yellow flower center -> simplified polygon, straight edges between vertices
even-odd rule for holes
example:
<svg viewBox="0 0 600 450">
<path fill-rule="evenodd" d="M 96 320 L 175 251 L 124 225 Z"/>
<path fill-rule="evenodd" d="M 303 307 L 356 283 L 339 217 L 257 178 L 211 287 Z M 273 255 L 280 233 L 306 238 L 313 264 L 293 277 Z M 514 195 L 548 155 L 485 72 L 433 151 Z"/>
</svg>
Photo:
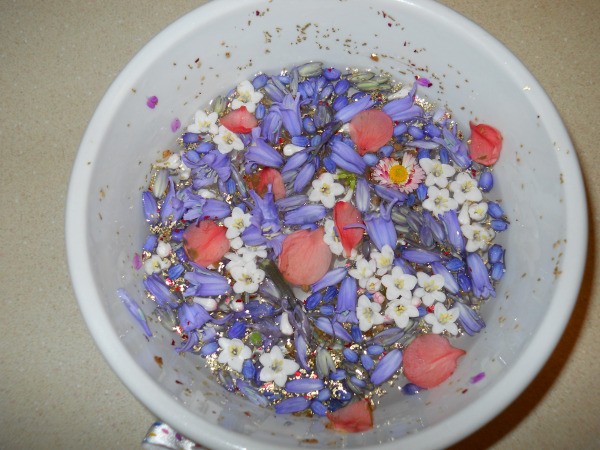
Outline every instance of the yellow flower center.
<svg viewBox="0 0 600 450">
<path fill-rule="evenodd" d="M 409 174 L 407 170 L 404 166 L 400 164 L 395 164 L 397 165 L 393 165 L 389 171 L 389 176 L 391 181 L 396 184 L 404 184 L 408 179 Z"/>
</svg>

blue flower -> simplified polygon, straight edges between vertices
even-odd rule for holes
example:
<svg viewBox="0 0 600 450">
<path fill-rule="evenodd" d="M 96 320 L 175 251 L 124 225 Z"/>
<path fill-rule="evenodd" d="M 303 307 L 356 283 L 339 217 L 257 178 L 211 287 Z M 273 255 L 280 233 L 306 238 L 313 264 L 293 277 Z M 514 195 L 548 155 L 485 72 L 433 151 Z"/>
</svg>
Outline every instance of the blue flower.
<svg viewBox="0 0 600 450">
<path fill-rule="evenodd" d="M 341 283 L 336 306 L 336 317 L 338 322 L 343 322 L 358 323 L 358 320 L 356 316 L 357 298 L 357 280 L 351 276 L 347 276 Z"/>
<path fill-rule="evenodd" d="M 214 272 L 199 267 L 194 271 L 186 272 L 184 279 L 189 282 L 189 286 L 184 293 L 184 297 L 195 296 L 203 297 L 223 295 L 229 292 L 230 288 L 227 278 L 215 272 Z"/>
<path fill-rule="evenodd" d="M 397 232 L 391 218 L 378 213 L 373 213 L 366 216 L 365 221 L 366 230 L 372 242 L 375 244 L 379 251 L 382 251 L 383 247 L 387 245 L 393 249 L 396 248 L 397 238 Z"/>
<path fill-rule="evenodd" d="M 142 204 L 145 218 L 148 223 L 152 224 L 156 224 L 160 217 L 156 200 L 153 194 L 147 190 L 142 193 Z"/>
<path fill-rule="evenodd" d="M 147 291 L 153 296 L 156 303 L 160 306 L 164 308 L 170 307 L 173 308 L 177 306 L 178 302 L 176 297 L 165 284 L 163 279 L 158 274 L 151 274 L 144 279 L 143 284 Z"/>
<path fill-rule="evenodd" d="M 366 95 L 360 99 L 356 101 L 351 103 L 337 111 L 335 115 L 335 119 L 344 123 L 348 122 L 357 114 L 373 106 L 375 102 L 371 98 L 370 96 Z"/>
<path fill-rule="evenodd" d="M 304 225 L 314 223 L 325 217 L 327 213 L 327 209 L 322 205 L 309 204 L 300 207 L 294 210 L 287 212 L 284 217 L 284 223 L 289 226 L 296 225 Z"/>
<path fill-rule="evenodd" d="M 250 146 L 248 146 L 245 155 L 246 167 L 246 171 L 249 172 L 249 169 L 254 163 L 262 166 L 278 168 L 282 166 L 283 162 L 282 156 L 262 138 L 260 136 L 260 128 L 257 127 L 252 130 L 252 142 Z"/>
<path fill-rule="evenodd" d="M 166 224 L 169 222 L 175 222 L 179 221 L 182 217 L 184 212 L 184 207 L 183 203 L 177 196 L 175 191 L 174 182 L 170 177 L 169 180 L 169 190 L 163 202 L 161 209 L 161 223 Z"/>
<path fill-rule="evenodd" d="M 178 316 L 181 327 L 187 332 L 194 330 L 201 327 L 213 318 L 209 314 L 200 304 L 195 303 L 189 304 L 184 302 L 178 309 Z"/>
<path fill-rule="evenodd" d="M 452 305 L 458 308 L 459 312 L 458 322 L 459 322 L 465 332 L 471 336 L 477 333 L 486 326 L 485 323 L 478 314 L 477 312 L 470 307 L 460 302 L 456 302 Z"/>
<path fill-rule="evenodd" d="M 472 287 L 474 295 L 481 298 L 495 297 L 495 291 L 490 282 L 488 271 L 479 254 L 475 253 L 469 253 L 467 256 L 467 265 L 472 283 Z"/>
<path fill-rule="evenodd" d="M 302 134 L 302 120 L 300 114 L 300 96 L 293 97 L 290 93 L 287 93 L 281 101 L 275 101 L 271 107 L 270 111 L 276 111 L 280 114 L 284 127 L 291 136 L 297 136 Z"/>
<path fill-rule="evenodd" d="M 375 367 L 370 377 L 371 382 L 376 385 L 380 385 L 386 381 L 399 369 L 403 359 L 401 350 L 394 349 L 381 358 Z"/>
<path fill-rule="evenodd" d="M 146 316 L 137 303 L 124 289 L 121 288 L 117 290 L 117 294 L 132 316 L 138 323 L 143 329 L 144 333 L 147 337 L 151 337 L 152 333 L 147 323 Z"/>
</svg>

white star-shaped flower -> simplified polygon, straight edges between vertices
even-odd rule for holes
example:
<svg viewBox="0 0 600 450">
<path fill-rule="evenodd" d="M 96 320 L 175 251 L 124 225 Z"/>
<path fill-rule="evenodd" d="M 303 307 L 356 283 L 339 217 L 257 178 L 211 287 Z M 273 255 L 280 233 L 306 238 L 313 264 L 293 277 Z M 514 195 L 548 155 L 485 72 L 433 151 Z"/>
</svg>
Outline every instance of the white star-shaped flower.
<svg viewBox="0 0 600 450">
<path fill-rule="evenodd" d="M 200 110 L 195 113 L 193 123 L 188 126 L 187 129 L 188 132 L 200 134 L 201 133 L 209 133 L 213 135 L 218 134 L 218 127 L 216 123 L 219 115 L 215 112 L 207 113 L 202 110 Z"/>
<path fill-rule="evenodd" d="M 252 261 L 253 262 L 248 262 L 244 265 L 234 265 L 229 270 L 231 275 L 234 279 L 236 281 L 233 287 L 234 292 L 239 294 L 245 292 L 250 293 L 254 293 L 258 290 L 259 284 L 265 279 L 265 272 L 261 269 L 257 268 L 256 263 Z"/>
<path fill-rule="evenodd" d="M 385 312 L 386 316 L 394 320 L 396 326 L 403 329 L 407 327 L 410 318 L 419 317 L 419 312 L 416 306 L 414 306 L 412 301 L 410 298 L 402 297 L 389 302 Z"/>
<path fill-rule="evenodd" d="M 420 298 L 425 306 L 430 306 L 435 302 L 443 302 L 446 298 L 445 294 L 441 290 L 444 286 L 444 279 L 442 275 L 436 274 L 431 276 L 423 272 L 417 272 L 417 280 L 420 287 L 414 290 L 414 296 Z"/>
<path fill-rule="evenodd" d="M 454 181 L 450 183 L 450 189 L 453 193 L 453 197 L 459 204 L 463 204 L 467 200 L 471 202 L 478 202 L 482 200 L 482 194 L 477 185 L 477 181 L 474 179 L 467 172 L 461 172 L 456 177 Z"/>
<path fill-rule="evenodd" d="M 218 362 L 227 365 L 238 372 L 241 372 L 243 363 L 247 359 L 251 357 L 252 353 L 251 349 L 247 346 L 239 339 L 219 338 L 218 343 L 222 350 L 218 357 Z"/>
<path fill-rule="evenodd" d="M 249 213 L 245 213 L 241 208 L 235 207 L 232 211 L 231 216 L 224 219 L 224 224 L 227 228 L 226 237 L 231 240 L 239 236 L 250 224 L 251 215 Z"/>
<path fill-rule="evenodd" d="M 468 213 L 471 219 L 478 222 L 482 221 L 486 217 L 488 209 L 488 204 L 485 202 L 481 202 L 479 203 L 475 203 L 471 204 L 468 208 Z"/>
<path fill-rule="evenodd" d="M 349 275 L 358 280 L 358 283 L 361 288 L 365 288 L 368 280 L 375 274 L 376 268 L 376 262 L 373 260 L 368 260 L 363 257 L 359 257 L 356 262 L 355 268 L 348 271 Z"/>
<path fill-rule="evenodd" d="M 446 164 L 444 164 L 437 160 L 433 160 L 429 158 L 420 158 L 419 164 L 427 175 L 425 182 L 426 186 L 431 186 L 435 185 L 441 188 L 446 188 L 448 184 L 448 178 L 453 176 L 455 174 L 455 170 L 453 166 Z"/>
<path fill-rule="evenodd" d="M 368 292 L 373 294 L 374 293 L 379 291 L 381 287 L 381 281 L 378 277 L 374 276 L 368 279 L 366 283 L 364 288 Z"/>
<path fill-rule="evenodd" d="M 219 151 L 223 154 L 229 153 L 234 150 L 242 150 L 244 147 L 244 145 L 240 138 L 234 133 L 222 125 L 220 125 L 218 129 L 218 134 L 213 137 L 213 141 L 217 146 Z"/>
<path fill-rule="evenodd" d="M 143 265 L 145 272 L 149 275 L 160 272 L 167 269 L 171 266 L 171 262 L 167 259 L 154 254 L 150 258 L 145 261 Z"/>
<path fill-rule="evenodd" d="M 466 251 L 473 252 L 480 250 L 486 250 L 489 246 L 495 235 L 494 231 L 483 226 L 475 223 L 476 224 L 464 225 L 461 226 L 461 231 L 468 241 L 465 247 Z"/>
<path fill-rule="evenodd" d="M 437 303 L 434 308 L 434 312 L 426 315 L 424 319 L 426 323 L 430 324 L 432 327 L 432 333 L 439 334 L 445 330 L 454 335 L 458 335 L 458 329 L 455 323 L 459 316 L 459 311 L 456 307 L 449 310 L 441 303 Z"/>
<path fill-rule="evenodd" d="M 274 381 L 278 386 L 283 387 L 287 380 L 288 376 L 294 374 L 299 368 L 299 364 L 292 360 L 285 359 L 279 346 L 273 346 L 270 352 L 262 354 L 259 358 L 259 362 L 264 366 L 260 372 L 260 380 L 265 382 Z"/>
<path fill-rule="evenodd" d="M 422 207 L 432 212 L 434 216 L 440 215 L 450 210 L 456 210 L 458 207 L 458 203 L 455 199 L 451 198 L 448 189 L 439 189 L 435 186 L 428 187 L 427 199 L 422 203 Z"/>
<path fill-rule="evenodd" d="M 417 283 L 417 278 L 412 275 L 404 273 L 401 267 L 397 266 L 394 266 L 390 274 L 383 276 L 381 281 L 386 288 L 386 298 L 389 300 L 394 300 L 400 297 L 412 297 L 412 291 Z"/>
<path fill-rule="evenodd" d="M 320 202 L 327 208 L 333 208 L 336 201 L 335 197 L 343 194 L 345 190 L 343 185 L 335 182 L 332 174 L 328 172 L 324 172 L 318 179 L 312 181 L 312 186 L 313 188 L 309 196 L 309 200 L 313 202 Z"/>
<path fill-rule="evenodd" d="M 256 104 L 263 98 L 263 94 L 255 90 L 251 82 L 247 80 L 243 80 L 236 88 L 237 95 L 232 102 L 231 106 L 234 110 L 245 106 L 248 112 L 253 113 L 256 108 Z"/>
<path fill-rule="evenodd" d="M 358 299 L 356 311 L 356 315 L 359 321 L 359 329 L 364 332 L 369 330 L 374 326 L 383 323 L 384 319 L 384 316 L 380 314 L 381 305 L 375 302 L 371 302 L 367 296 L 361 295 Z"/>
<path fill-rule="evenodd" d="M 384 245 L 381 252 L 377 251 L 373 251 L 370 255 L 371 259 L 375 261 L 377 269 L 377 274 L 381 276 L 387 273 L 391 269 L 394 259 L 394 250 L 388 245 Z"/>
</svg>

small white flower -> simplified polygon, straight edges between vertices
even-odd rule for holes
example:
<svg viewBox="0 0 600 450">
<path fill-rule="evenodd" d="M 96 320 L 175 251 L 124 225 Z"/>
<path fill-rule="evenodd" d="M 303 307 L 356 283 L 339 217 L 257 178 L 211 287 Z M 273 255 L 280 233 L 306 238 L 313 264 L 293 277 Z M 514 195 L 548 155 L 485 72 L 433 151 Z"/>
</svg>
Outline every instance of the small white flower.
<svg viewBox="0 0 600 450">
<path fill-rule="evenodd" d="M 453 166 L 446 164 L 444 164 L 437 160 L 433 160 L 429 158 L 420 158 L 419 164 L 427 175 L 425 182 L 426 186 L 431 186 L 435 185 L 441 188 L 446 188 L 448 184 L 448 178 L 453 176 L 455 174 L 455 170 Z"/>
<path fill-rule="evenodd" d="M 361 295 L 358 299 L 356 311 L 356 315 L 359 321 L 359 329 L 364 332 L 369 330 L 374 326 L 383 323 L 384 319 L 384 316 L 380 314 L 381 305 L 375 302 L 371 302 L 367 296 Z"/>
<path fill-rule="evenodd" d="M 256 108 L 256 104 L 263 98 L 263 94 L 255 90 L 251 82 L 247 80 L 243 80 L 236 88 L 237 94 L 236 98 L 233 100 L 231 105 L 232 109 L 238 109 L 243 106 L 245 106 L 249 113 L 253 113 Z"/>
<path fill-rule="evenodd" d="M 224 219 L 224 224 L 227 228 L 226 237 L 231 240 L 239 236 L 250 224 L 251 215 L 249 213 L 245 213 L 241 208 L 235 207 L 232 211 L 231 216 Z"/>
<path fill-rule="evenodd" d="M 149 275 L 160 272 L 167 269 L 171 266 L 171 262 L 167 259 L 162 258 L 155 254 L 145 261 L 143 265 L 145 272 Z"/>
<path fill-rule="evenodd" d="M 335 197 L 343 194 L 345 190 L 341 184 L 335 182 L 332 174 L 328 172 L 324 172 L 318 179 L 312 181 L 312 186 L 313 188 L 309 196 L 309 200 L 315 202 L 320 202 L 327 208 L 333 208 L 336 200 Z"/>
<path fill-rule="evenodd" d="M 477 181 L 474 179 L 466 172 L 461 172 L 456 177 L 454 181 L 450 184 L 450 189 L 453 193 L 453 197 L 459 204 L 463 204 L 465 201 L 478 202 L 482 200 L 482 194 L 477 185 Z"/>
<path fill-rule="evenodd" d="M 263 367 L 260 373 L 260 380 L 265 382 L 274 381 L 278 386 L 283 387 L 287 380 L 288 376 L 294 374 L 299 369 L 299 365 L 295 361 L 284 358 L 281 349 L 277 346 L 273 346 L 269 353 L 264 353 L 258 358 Z"/>
<path fill-rule="evenodd" d="M 291 144 L 286 144 L 283 149 L 283 153 L 284 155 L 289 157 L 298 152 L 305 149 L 305 147 L 298 146 L 290 143 Z"/>
<path fill-rule="evenodd" d="M 239 236 L 230 240 L 230 246 L 235 250 L 239 250 L 244 244 L 243 240 Z"/>
<path fill-rule="evenodd" d="M 172 249 L 170 244 L 161 240 L 161 241 L 158 242 L 156 250 L 156 253 L 159 257 L 164 258 L 168 257 L 171 253 Z"/>
<path fill-rule="evenodd" d="M 435 186 L 430 186 L 428 189 L 427 197 L 422 206 L 426 209 L 432 212 L 434 216 L 442 214 L 450 210 L 454 210 L 458 208 L 458 203 L 455 199 L 451 198 L 448 189 L 439 189 Z"/>
<path fill-rule="evenodd" d="M 453 335 L 458 335 L 458 329 L 455 323 L 459 316 L 459 311 L 457 307 L 447 310 L 443 304 L 437 303 L 434 308 L 434 312 L 426 315 L 424 319 L 428 324 L 432 325 L 432 333 L 439 334 L 446 330 Z"/>
<path fill-rule="evenodd" d="M 251 357 L 252 353 L 251 349 L 238 339 L 221 338 L 218 340 L 219 346 L 223 349 L 219 355 L 218 360 L 219 363 L 226 364 L 234 370 L 241 372 L 243 363 L 247 359 Z"/>
<path fill-rule="evenodd" d="M 213 135 L 218 134 L 218 127 L 216 123 L 218 116 L 217 112 L 212 112 L 208 114 L 204 110 L 200 110 L 195 113 L 194 118 L 194 122 L 186 128 L 188 132 L 200 134 L 201 133 L 209 133 Z"/>
<path fill-rule="evenodd" d="M 249 261 L 254 261 L 259 258 L 262 259 L 267 257 L 266 246 L 258 245 L 260 246 L 245 246 L 239 249 L 237 252 Z"/>
<path fill-rule="evenodd" d="M 468 240 L 465 248 L 467 252 L 474 252 L 480 250 L 486 250 L 489 246 L 495 235 L 494 231 L 479 224 L 473 224 L 469 225 L 462 225 L 461 230 L 463 234 Z"/>
<path fill-rule="evenodd" d="M 234 133 L 222 125 L 220 125 L 218 129 L 218 134 L 214 136 L 213 141 L 218 147 L 219 152 L 223 154 L 229 153 L 233 150 L 242 150 L 244 147 L 244 145 L 240 138 Z"/>
<path fill-rule="evenodd" d="M 259 284 L 265 279 L 265 272 L 256 266 L 255 262 L 249 262 L 244 265 L 235 265 L 229 269 L 231 275 L 236 282 L 233 287 L 234 292 L 239 294 L 245 292 L 250 293 L 254 293 L 258 290 Z"/>
<path fill-rule="evenodd" d="M 377 274 L 381 276 L 387 273 L 391 269 L 394 259 L 394 250 L 388 245 L 384 245 L 381 252 L 377 251 L 371 251 L 370 258 L 375 261 L 377 269 Z"/>
<path fill-rule="evenodd" d="M 336 255 L 341 255 L 343 252 L 343 247 L 341 242 L 337 236 L 335 229 L 335 225 L 334 221 L 330 219 L 326 219 L 324 226 L 324 231 L 325 231 L 323 239 L 324 241 L 329 247 L 332 253 Z"/>
<path fill-rule="evenodd" d="M 481 202 L 479 203 L 475 203 L 471 204 L 468 208 L 468 212 L 471 219 L 478 222 L 483 220 L 486 217 L 488 209 L 488 204 L 485 202 Z"/>
<path fill-rule="evenodd" d="M 358 280 L 358 283 L 361 288 L 365 288 L 368 281 L 375 273 L 376 269 L 376 262 L 373 260 L 368 260 L 363 257 L 359 257 L 356 262 L 355 268 L 348 271 L 349 275 Z"/>
<path fill-rule="evenodd" d="M 238 298 L 230 302 L 229 305 L 230 309 L 234 312 L 240 312 L 244 310 L 245 309 L 245 305 L 242 299 Z"/>
<path fill-rule="evenodd" d="M 394 321 L 399 328 L 406 328 L 410 318 L 419 317 L 419 310 L 414 305 L 410 298 L 402 297 L 389 302 L 385 312 L 386 316 L 394 320 Z"/>
<path fill-rule="evenodd" d="M 388 300 L 394 300 L 400 297 L 406 297 L 410 298 L 412 295 L 411 291 L 417 285 L 417 278 L 414 276 L 403 272 L 402 268 L 398 266 L 394 266 L 391 273 L 382 277 L 382 283 L 386 288 L 386 296 Z"/>
<path fill-rule="evenodd" d="M 379 291 L 381 287 L 381 280 L 377 277 L 373 276 L 375 277 L 370 277 L 367 281 L 364 288 L 365 290 L 366 288 L 367 292 L 372 293 L 372 294 Z"/>
<path fill-rule="evenodd" d="M 218 305 L 216 300 L 213 298 L 207 297 L 209 298 L 201 297 L 193 297 L 192 299 L 194 302 L 199 304 L 204 307 L 206 311 L 214 311 L 216 310 Z"/>
<path fill-rule="evenodd" d="M 446 298 L 445 294 L 441 290 L 444 286 L 444 279 L 442 275 L 436 274 L 431 276 L 423 272 L 417 272 L 417 279 L 420 287 L 414 290 L 414 296 L 419 297 L 426 306 L 430 306 L 435 302 L 443 302 Z"/>
</svg>

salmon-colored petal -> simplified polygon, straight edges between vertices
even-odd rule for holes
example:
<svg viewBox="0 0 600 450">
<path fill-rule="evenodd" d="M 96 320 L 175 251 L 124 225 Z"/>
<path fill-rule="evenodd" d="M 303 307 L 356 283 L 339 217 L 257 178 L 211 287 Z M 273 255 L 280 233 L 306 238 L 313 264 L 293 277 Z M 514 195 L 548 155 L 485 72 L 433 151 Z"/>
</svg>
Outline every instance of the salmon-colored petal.
<svg viewBox="0 0 600 450">
<path fill-rule="evenodd" d="M 357 151 L 361 156 L 370 152 L 376 152 L 390 140 L 393 134 L 394 125 L 392 120 L 387 114 L 380 110 L 374 109 L 369 109 L 359 113 L 354 116 L 349 125 L 349 133 L 352 140 L 357 145 Z"/>
<path fill-rule="evenodd" d="M 183 235 L 183 245 L 186 255 L 197 264 L 206 267 L 213 263 L 220 261 L 230 248 L 230 243 L 226 236 L 226 227 L 217 225 L 212 221 L 206 220 L 198 223 L 187 228 Z"/>
<path fill-rule="evenodd" d="M 415 339 L 406 347 L 403 357 L 403 365 L 404 375 L 413 383 L 424 388 L 431 388 L 440 384 L 452 375 L 457 366 L 457 359 L 467 353 L 464 350 L 453 347 L 444 336 L 433 334 L 420 335 Z"/>
<path fill-rule="evenodd" d="M 328 245 L 323 241 L 324 231 L 322 226 L 313 231 L 307 230 L 299 230 L 288 235 L 283 242 L 281 253 L 279 257 L 278 267 L 287 282 L 296 285 L 309 285 L 314 283 L 322 278 L 326 274 L 330 267 L 332 259 L 332 254 Z"/>
<path fill-rule="evenodd" d="M 257 182 L 254 188 L 257 193 L 262 196 L 268 191 L 268 186 L 271 185 L 275 200 L 278 200 L 282 198 L 286 195 L 283 179 L 281 173 L 276 169 L 267 167 L 260 171 Z"/>
<path fill-rule="evenodd" d="M 246 107 L 242 105 L 239 109 L 233 110 L 224 116 L 220 118 L 220 123 L 229 130 L 236 133 L 248 133 L 259 124 L 254 115 L 248 111 Z"/>
<path fill-rule="evenodd" d="M 474 161 L 486 166 L 490 166 L 496 163 L 499 158 L 502 147 L 503 138 L 500 132 L 495 128 L 486 124 L 476 124 L 470 121 L 471 134 L 469 148 L 469 155 Z"/>
<path fill-rule="evenodd" d="M 351 432 L 359 432 L 368 430 L 373 427 L 373 419 L 371 406 L 368 400 L 364 399 L 347 405 L 333 412 L 327 412 L 327 416 L 330 421 L 327 427 L 342 431 Z"/>
<path fill-rule="evenodd" d="M 358 224 L 365 225 L 360 212 L 350 202 L 338 201 L 335 205 L 333 211 L 333 217 L 336 230 L 344 249 L 344 253 L 346 257 L 350 256 L 353 249 L 356 248 L 361 241 L 365 231 L 362 228 L 353 226 Z"/>
</svg>

